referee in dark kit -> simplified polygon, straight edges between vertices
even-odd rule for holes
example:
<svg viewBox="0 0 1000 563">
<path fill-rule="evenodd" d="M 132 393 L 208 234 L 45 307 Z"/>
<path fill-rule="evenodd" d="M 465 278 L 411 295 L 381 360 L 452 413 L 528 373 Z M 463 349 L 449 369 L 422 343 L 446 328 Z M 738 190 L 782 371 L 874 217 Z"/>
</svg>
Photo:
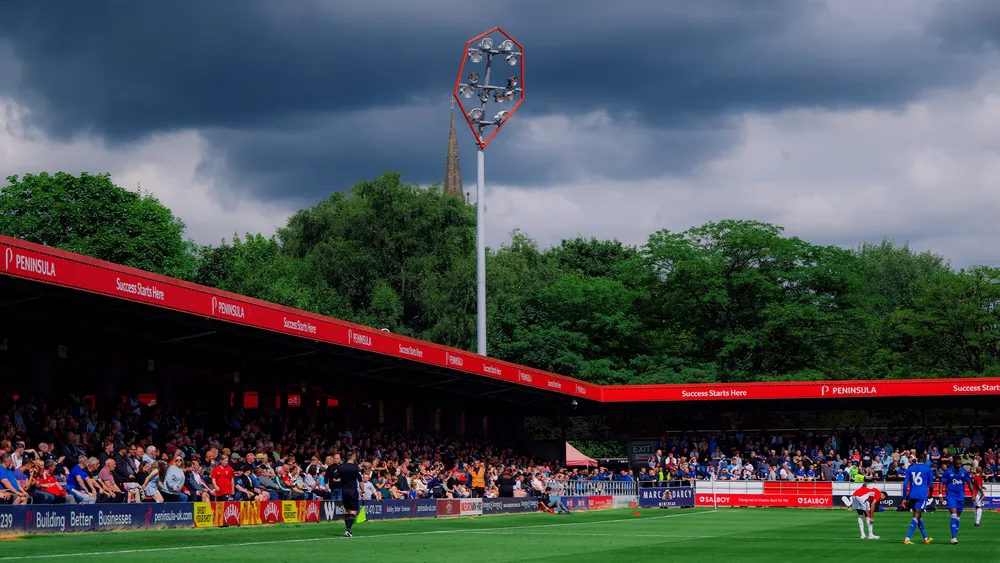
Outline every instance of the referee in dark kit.
<svg viewBox="0 0 1000 563">
<path fill-rule="evenodd" d="M 361 496 L 359 492 L 359 487 L 361 480 L 361 475 L 360 470 L 355 462 L 356 458 L 356 453 L 352 451 L 346 455 L 346 462 L 340 465 L 336 471 L 336 476 L 340 481 L 340 485 L 342 493 L 342 500 L 346 515 L 345 522 L 346 528 L 345 537 L 349 538 L 353 537 L 352 532 L 352 527 L 356 519 L 360 506 Z"/>
</svg>

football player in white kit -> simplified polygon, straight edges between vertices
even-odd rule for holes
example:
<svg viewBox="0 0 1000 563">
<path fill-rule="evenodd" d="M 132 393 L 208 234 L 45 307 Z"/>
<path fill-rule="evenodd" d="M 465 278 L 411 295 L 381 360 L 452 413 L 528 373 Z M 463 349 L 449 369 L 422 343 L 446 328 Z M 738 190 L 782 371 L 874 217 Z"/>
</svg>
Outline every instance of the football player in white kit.
<svg viewBox="0 0 1000 563">
<path fill-rule="evenodd" d="M 884 492 L 867 484 L 864 484 L 848 497 L 842 497 L 842 501 L 850 508 L 857 512 L 859 528 L 861 533 L 861 539 L 871 539 L 876 540 L 880 537 L 875 535 L 873 527 L 874 513 L 876 512 L 879 502 L 883 500 L 886 496 Z M 865 523 L 867 523 L 868 534 L 866 535 Z"/>
</svg>

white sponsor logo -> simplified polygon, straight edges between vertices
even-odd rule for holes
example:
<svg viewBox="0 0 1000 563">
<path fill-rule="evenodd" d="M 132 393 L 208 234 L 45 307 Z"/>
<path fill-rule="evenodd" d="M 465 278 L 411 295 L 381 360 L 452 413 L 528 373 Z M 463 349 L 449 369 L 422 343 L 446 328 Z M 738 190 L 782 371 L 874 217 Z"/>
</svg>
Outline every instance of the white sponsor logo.
<svg viewBox="0 0 1000 563">
<path fill-rule="evenodd" d="M 688 398 L 725 398 L 748 397 L 748 391 L 737 389 L 730 388 L 732 389 L 716 389 L 692 391 L 686 390 L 681 390 L 681 396 Z"/>
<path fill-rule="evenodd" d="M 547 383 L 548 387 L 556 389 L 562 389 L 562 383 L 558 381 L 553 380 L 549 379 Z"/>
<path fill-rule="evenodd" d="M 585 395 L 587 394 L 587 391 L 585 387 L 578 385 L 576 385 L 576 390 L 578 394 Z"/>
<path fill-rule="evenodd" d="M 5 270 L 8 271 L 13 267 L 13 269 L 31 273 L 48 277 L 56 277 L 56 271 L 55 264 L 46 259 L 28 256 L 16 252 L 11 248 L 5 248 Z"/>
<path fill-rule="evenodd" d="M 825 505 L 829 504 L 831 500 L 830 498 L 816 497 L 799 497 L 798 500 L 798 504 L 803 505 Z"/>
<path fill-rule="evenodd" d="M 278 522 L 281 514 L 277 503 L 268 502 L 265 506 L 263 513 L 263 519 L 267 522 L 271 523 Z"/>
<path fill-rule="evenodd" d="M 448 365 L 452 365 L 460 367 L 464 365 L 462 356 L 456 356 L 446 352 L 446 361 Z"/>
<path fill-rule="evenodd" d="M 990 394 L 1000 392 L 1000 385 L 981 384 L 977 385 L 953 385 L 953 392 L 958 393 L 986 393 Z"/>
<path fill-rule="evenodd" d="M 310 334 L 315 334 L 317 331 L 317 327 L 310 323 L 297 320 L 292 320 L 287 318 L 283 318 L 283 326 L 284 328 Z"/>
<path fill-rule="evenodd" d="M 532 375 L 524 372 L 518 371 L 518 376 L 519 380 L 527 383 L 531 383 L 533 380 Z"/>
<path fill-rule="evenodd" d="M 188 521 L 193 520 L 193 512 L 175 511 L 169 511 L 171 512 L 156 513 L 153 518 L 153 523 L 180 521 Z M 130 518 L 130 515 L 125 515 Z"/>
<path fill-rule="evenodd" d="M 402 354 L 414 357 L 423 358 L 423 352 L 418 348 L 411 346 L 404 346 L 403 344 L 399 344 L 398 347 L 399 352 Z"/>
<path fill-rule="evenodd" d="M 228 504 L 228 502 L 224 510 L 224 522 L 228 522 L 230 519 L 234 519 L 239 520 L 240 516 L 240 512 L 238 504 Z"/>
<path fill-rule="evenodd" d="M 166 295 L 163 291 L 152 285 L 144 285 L 139 281 L 131 282 L 122 280 L 121 278 L 116 278 L 116 291 L 145 299 L 164 301 Z"/>
<path fill-rule="evenodd" d="M 310 517 L 314 517 L 318 521 L 320 517 L 319 508 L 319 504 L 315 502 L 311 502 L 307 505 L 306 514 L 306 520 L 309 521 Z"/>
<path fill-rule="evenodd" d="M 353 329 L 349 329 L 348 333 L 348 337 L 349 343 L 355 344 L 368 347 L 372 347 L 372 340 L 371 336 L 366 334 L 353 331 Z"/>
<path fill-rule="evenodd" d="M 483 369 L 484 373 L 492 374 L 493 375 L 502 376 L 502 370 L 494 366 L 488 364 L 484 364 Z"/>
<path fill-rule="evenodd" d="M 131 514 L 114 514 L 112 513 L 108 514 L 98 511 L 98 526 L 127 526 L 132 524 L 132 518 Z M 83 524 L 88 526 L 91 524 Z"/>
<path fill-rule="evenodd" d="M 823 385 L 821 389 L 821 396 L 833 395 L 846 396 L 862 396 L 877 395 L 877 389 L 873 386 L 835 386 Z"/>
<path fill-rule="evenodd" d="M 245 318 L 245 311 L 243 306 L 241 305 L 224 302 L 214 297 L 212 299 L 212 308 L 214 313 L 218 315 L 227 316 L 241 319 Z"/>
</svg>

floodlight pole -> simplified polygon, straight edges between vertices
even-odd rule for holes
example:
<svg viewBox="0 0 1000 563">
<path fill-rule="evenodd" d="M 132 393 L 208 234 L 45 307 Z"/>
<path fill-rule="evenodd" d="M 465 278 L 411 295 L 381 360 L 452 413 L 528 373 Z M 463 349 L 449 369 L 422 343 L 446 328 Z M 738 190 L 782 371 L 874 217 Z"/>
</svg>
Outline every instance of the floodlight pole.
<svg viewBox="0 0 1000 563">
<path fill-rule="evenodd" d="M 487 356 L 487 335 L 486 262 L 485 204 L 485 146 L 478 144 L 477 157 L 477 353 L 483 356 Z M 489 86 L 493 54 L 487 53 L 486 65 L 483 80 L 483 87 Z M 485 118 L 488 101 L 481 101 L 481 107 Z M 481 123 L 479 129 L 481 138 L 484 127 Z"/>
<path fill-rule="evenodd" d="M 477 152 L 477 296 L 477 352 L 483 356 L 487 356 L 486 321 L 486 249 L 484 216 L 485 212 L 484 200 L 485 190 L 485 175 L 484 170 L 485 155 L 484 150 L 481 146 Z"/>
</svg>

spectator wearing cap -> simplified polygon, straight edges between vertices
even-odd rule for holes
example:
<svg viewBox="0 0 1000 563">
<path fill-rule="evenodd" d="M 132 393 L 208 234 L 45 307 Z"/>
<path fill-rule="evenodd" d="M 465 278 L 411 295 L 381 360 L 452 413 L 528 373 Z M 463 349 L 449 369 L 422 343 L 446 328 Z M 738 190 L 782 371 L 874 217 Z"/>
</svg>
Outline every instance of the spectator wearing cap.
<svg viewBox="0 0 1000 563">
<path fill-rule="evenodd" d="M 259 465 L 255 470 L 255 475 L 262 489 L 268 492 L 271 500 L 286 500 L 290 497 L 278 484 L 274 478 L 272 470 L 266 469 Z"/>
</svg>

